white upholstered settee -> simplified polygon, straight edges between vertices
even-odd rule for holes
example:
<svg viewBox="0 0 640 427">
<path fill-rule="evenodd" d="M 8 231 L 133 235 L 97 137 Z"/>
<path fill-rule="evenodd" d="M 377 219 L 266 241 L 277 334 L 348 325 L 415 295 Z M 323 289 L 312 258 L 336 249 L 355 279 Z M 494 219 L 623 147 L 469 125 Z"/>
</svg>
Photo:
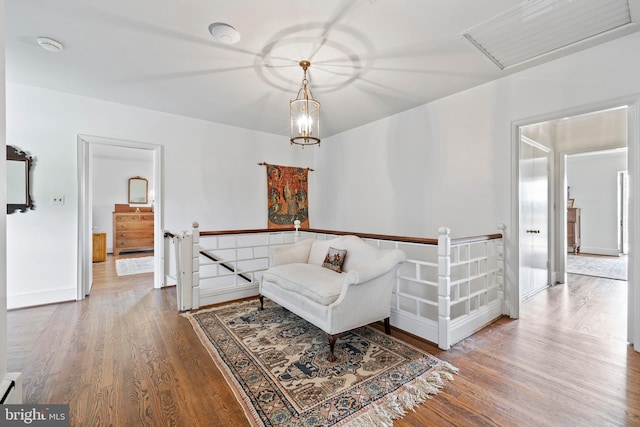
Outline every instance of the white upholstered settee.
<svg viewBox="0 0 640 427">
<path fill-rule="evenodd" d="M 405 260 L 405 255 L 400 249 L 382 249 L 368 244 L 357 236 L 348 235 L 329 240 L 306 239 L 295 243 L 271 248 L 269 254 L 269 268 L 263 273 L 260 285 L 260 306 L 262 310 L 265 296 L 311 323 L 327 333 L 329 341 L 329 361 L 335 361 L 334 348 L 339 334 L 373 322 L 384 320 L 386 333 L 390 333 L 389 320 L 392 291 L 398 266 Z M 329 248 L 346 250 L 341 273 L 322 266 Z"/>
</svg>

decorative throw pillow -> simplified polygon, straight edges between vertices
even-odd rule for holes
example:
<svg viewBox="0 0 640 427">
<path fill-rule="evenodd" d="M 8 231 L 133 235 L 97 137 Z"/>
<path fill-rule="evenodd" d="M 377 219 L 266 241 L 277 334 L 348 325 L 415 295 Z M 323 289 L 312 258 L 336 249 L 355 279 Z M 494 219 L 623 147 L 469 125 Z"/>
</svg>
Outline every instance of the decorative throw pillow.
<svg viewBox="0 0 640 427">
<path fill-rule="evenodd" d="M 342 250 L 331 247 L 330 246 L 323 262 L 322 267 L 328 268 L 339 273 L 340 273 L 346 256 L 347 250 Z"/>
</svg>

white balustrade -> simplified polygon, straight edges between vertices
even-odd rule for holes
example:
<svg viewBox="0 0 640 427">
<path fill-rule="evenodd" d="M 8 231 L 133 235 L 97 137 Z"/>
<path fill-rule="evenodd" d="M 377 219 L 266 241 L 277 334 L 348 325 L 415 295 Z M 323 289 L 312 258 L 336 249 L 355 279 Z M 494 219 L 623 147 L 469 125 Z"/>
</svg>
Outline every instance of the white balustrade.
<svg viewBox="0 0 640 427">
<path fill-rule="evenodd" d="M 433 342 L 445 350 L 503 314 L 505 309 L 504 250 L 505 225 L 499 225 L 502 238 L 484 238 L 452 239 L 450 229 L 440 227 L 437 243 L 412 242 L 408 239 L 394 240 L 385 236 L 378 238 L 364 237 L 365 241 L 377 247 L 402 249 L 408 257 L 398 270 L 392 296 L 391 325 Z M 268 267 L 268 248 L 308 238 L 331 239 L 338 235 L 323 231 L 297 230 L 226 233 L 201 233 L 195 222 L 193 230 L 173 237 L 175 250 L 178 309 L 184 311 L 208 305 L 257 295 L 262 274 Z M 173 277 L 169 274 L 170 264 L 165 261 L 166 277 Z"/>
</svg>

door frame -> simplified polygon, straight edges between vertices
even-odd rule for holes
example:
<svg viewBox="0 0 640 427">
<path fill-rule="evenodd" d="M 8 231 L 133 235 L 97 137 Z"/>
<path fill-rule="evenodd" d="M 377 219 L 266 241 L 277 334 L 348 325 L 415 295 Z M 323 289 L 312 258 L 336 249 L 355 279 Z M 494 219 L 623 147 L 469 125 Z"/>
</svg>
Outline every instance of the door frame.
<svg viewBox="0 0 640 427">
<path fill-rule="evenodd" d="M 629 194 L 629 243 L 628 266 L 628 314 L 627 341 L 632 343 L 635 351 L 640 351 L 640 291 L 637 281 L 640 262 L 640 135 L 637 128 L 640 121 L 640 95 L 633 95 L 549 113 L 538 116 L 512 121 L 511 126 L 511 222 L 513 230 L 519 230 L 519 145 L 520 127 L 534 124 L 626 105 L 627 109 L 627 134 L 629 185 L 631 190 Z M 512 273 L 511 280 L 506 280 L 509 285 L 505 291 L 505 312 L 512 318 L 518 318 L 520 309 L 519 288 L 519 237 L 517 232 L 512 232 L 510 247 L 513 252 L 508 258 Z M 557 273 L 566 271 L 562 257 L 558 256 L 560 260 L 552 259 L 552 268 L 559 267 Z M 555 206 L 564 205 L 564 193 L 556 191 Z M 552 230 L 556 252 L 560 243 L 565 239 L 555 238 L 559 232 L 557 227 Z M 561 220 L 563 209 L 554 209 L 554 219 L 556 223 Z M 562 176 L 555 166 L 552 173 L 555 178 Z"/>
<path fill-rule="evenodd" d="M 163 194 L 162 190 L 163 162 L 163 146 L 155 144 L 90 135 L 78 134 L 77 138 L 78 170 L 78 209 L 78 243 L 77 258 L 78 262 L 77 283 L 77 300 L 82 300 L 90 291 L 92 283 L 91 229 L 92 225 L 92 159 L 91 154 L 93 145 L 105 145 L 148 150 L 153 153 L 153 161 L 154 221 L 154 288 L 161 288 L 163 284 L 164 259 L 163 228 Z"/>
<path fill-rule="evenodd" d="M 619 195 L 618 199 L 619 221 L 620 219 L 619 228 L 619 253 L 626 255 L 628 251 L 628 226 L 629 216 L 628 195 L 629 191 L 628 182 L 628 171 L 620 171 L 618 174 Z M 627 231 L 625 233 L 625 223 Z M 628 151 L 627 156 L 628 158 Z"/>
</svg>

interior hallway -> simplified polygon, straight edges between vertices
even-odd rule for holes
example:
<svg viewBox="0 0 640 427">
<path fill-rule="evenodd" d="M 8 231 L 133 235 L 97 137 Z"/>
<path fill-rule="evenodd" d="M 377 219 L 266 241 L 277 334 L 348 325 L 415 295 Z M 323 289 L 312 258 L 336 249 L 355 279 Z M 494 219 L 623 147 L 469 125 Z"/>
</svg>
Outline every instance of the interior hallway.
<svg viewBox="0 0 640 427">
<path fill-rule="evenodd" d="M 8 371 L 23 371 L 25 401 L 32 403 L 70 403 L 72 425 L 98 426 L 115 425 L 244 426 L 248 423 L 229 388 L 187 321 L 177 313 L 175 287 L 153 290 L 152 273 L 118 278 L 111 255 L 107 262 L 95 265 L 93 293 L 87 300 L 17 310 L 8 312 Z M 396 422 L 395 426 L 587 426 L 640 425 L 640 355 L 625 343 L 626 315 L 626 282 L 570 274 L 569 285 L 559 285 L 537 294 L 522 304 L 520 321 L 502 318 L 445 352 L 428 343 L 393 329 L 393 334 L 460 368 L 460 372 L 441 393 Z"/>
</svg>

